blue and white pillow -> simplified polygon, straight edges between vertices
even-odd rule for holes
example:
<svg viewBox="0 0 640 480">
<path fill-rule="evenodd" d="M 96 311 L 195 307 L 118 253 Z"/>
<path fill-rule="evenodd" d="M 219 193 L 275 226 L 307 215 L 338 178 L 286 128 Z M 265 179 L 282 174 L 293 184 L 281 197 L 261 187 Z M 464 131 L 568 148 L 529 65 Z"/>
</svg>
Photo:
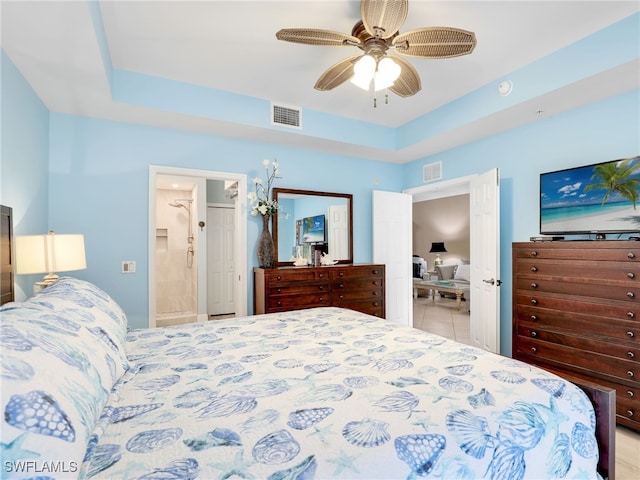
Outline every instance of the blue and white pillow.
<svg viewBox="0 0 640 480">
<path fill-rule="evenodd" d="M 104 292 L 90 283 L 66 276 L 25 302 L 4 304 L 0 309 L 0 374 L 2 385 L 1 395 L 3 415 L 1 438 L 2 446 L 3 474 L 14 478 L 31 477 L 37 471 L 52 467 L 71 476 L 79 469 L 89 438 L 102 411 L 113 386 L 128 368 L 125 349 L 126 317 L 119 306 Z"/>
</svg>

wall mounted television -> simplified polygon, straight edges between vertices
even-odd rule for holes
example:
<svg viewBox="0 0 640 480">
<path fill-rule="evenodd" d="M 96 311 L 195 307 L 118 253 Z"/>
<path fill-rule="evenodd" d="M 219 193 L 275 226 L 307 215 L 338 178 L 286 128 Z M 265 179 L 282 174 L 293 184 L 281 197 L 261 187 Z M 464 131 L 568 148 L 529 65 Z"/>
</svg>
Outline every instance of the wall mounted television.
<svg viewBox="0 0 640 480">
<path fill-rule="evenodd" d="M 302 243 L 316 243 L 325 242 L 325 215 L 315 215 L 317 216 L 307 217 L 302 219 Z"/>
<path fill-rule="evenodd" d="M 540 233 L 550 235 L 587 234 L 596 234 L 598 238 L 604 238 L 605 234 L 640 233 L 640 156 L 614 160 L 540 174 Z"/>
</svg>

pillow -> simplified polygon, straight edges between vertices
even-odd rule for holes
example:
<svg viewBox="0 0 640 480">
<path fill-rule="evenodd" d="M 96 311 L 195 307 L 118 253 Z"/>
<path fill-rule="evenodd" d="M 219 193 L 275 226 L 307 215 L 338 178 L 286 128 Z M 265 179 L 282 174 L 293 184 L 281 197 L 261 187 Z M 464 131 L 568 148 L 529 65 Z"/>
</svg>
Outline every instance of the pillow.
<svg viewBox="0 0 640 480">
<path fill-rule="evenodd" d="M 470 282 L 470 265 L 468 264 L 462 264 L 457 266 L 457 268 L 455 272 L 454 280 L 465 281 Z"/>
<path fill-rule="evenodd" d="M 3 417 L 0 433 L 3 450 L 3 465 L 5 473 L 17 473 L 21 461 L 35 459 L 36 465 L 54 465 L 73 475 L 79 470 L 88 442 L 114 384 L 128 367 L 124 345 L 126 318 L 119 307 L 115 308 L 113 300 L 96 287 L 83 281 L 65 278 L 25 302 L 8 303 L 0 307 L 0 372 L 2 387 L 0 395 Z M 4 458 L 4 447 L 12 448 L 11 456 Z"/>
</svg>

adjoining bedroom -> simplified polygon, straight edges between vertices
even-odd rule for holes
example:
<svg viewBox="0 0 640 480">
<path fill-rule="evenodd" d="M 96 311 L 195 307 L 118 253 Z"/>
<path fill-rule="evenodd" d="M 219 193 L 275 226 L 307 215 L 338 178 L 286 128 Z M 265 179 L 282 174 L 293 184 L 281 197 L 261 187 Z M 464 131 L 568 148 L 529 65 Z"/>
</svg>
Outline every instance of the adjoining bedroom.
<svg viewBox="0 0 640 480">
<path fill-rule="evenodd" d="M 640 4 L 636 1 L 432 1 L 428 0 L 182 1 L 53 0 L 45 2 L 1 0 L 0 105 L 0 477 L 11 479 L 214 479 L 586 478 L 595 479 L 640 479 L 640 213 Z"/>
</svg>

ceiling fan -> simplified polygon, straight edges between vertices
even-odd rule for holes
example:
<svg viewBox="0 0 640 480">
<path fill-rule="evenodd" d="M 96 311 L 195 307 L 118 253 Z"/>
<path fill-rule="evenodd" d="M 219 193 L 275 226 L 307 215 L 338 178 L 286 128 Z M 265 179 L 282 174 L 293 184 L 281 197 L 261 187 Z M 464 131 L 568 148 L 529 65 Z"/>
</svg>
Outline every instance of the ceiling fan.
<svg viewBox="0 0 640 480">
<path fill-rule="evenodd" d="M 403 33 L 398 32 L 405 20 L 408 12 L 408 0 L 361 0 L 361 20 L 356 23 L 350 35 L 334 31 L 309 28 L 291 28 L 279 30 L 276 34 L 277 39 L 301 44 L 325 46 L 355 46 L 365 53 L 346 58 L 327 69 L 316 82 L 314 88 L 323 91 L 331 90 L 348 80 L 366 90 L 372 87 L 377 91 L 385 88 L 402 97 L 409 97 L 422 89 L 418 73 L 410 63 L 398 55 L 387 55 L 390 50 L 401 55 L 424 58 L 447 58 L 470 54 L 476 46 L 475 32 L 449 27 L 430 27 L 420 28 Z"/>
</svg>

